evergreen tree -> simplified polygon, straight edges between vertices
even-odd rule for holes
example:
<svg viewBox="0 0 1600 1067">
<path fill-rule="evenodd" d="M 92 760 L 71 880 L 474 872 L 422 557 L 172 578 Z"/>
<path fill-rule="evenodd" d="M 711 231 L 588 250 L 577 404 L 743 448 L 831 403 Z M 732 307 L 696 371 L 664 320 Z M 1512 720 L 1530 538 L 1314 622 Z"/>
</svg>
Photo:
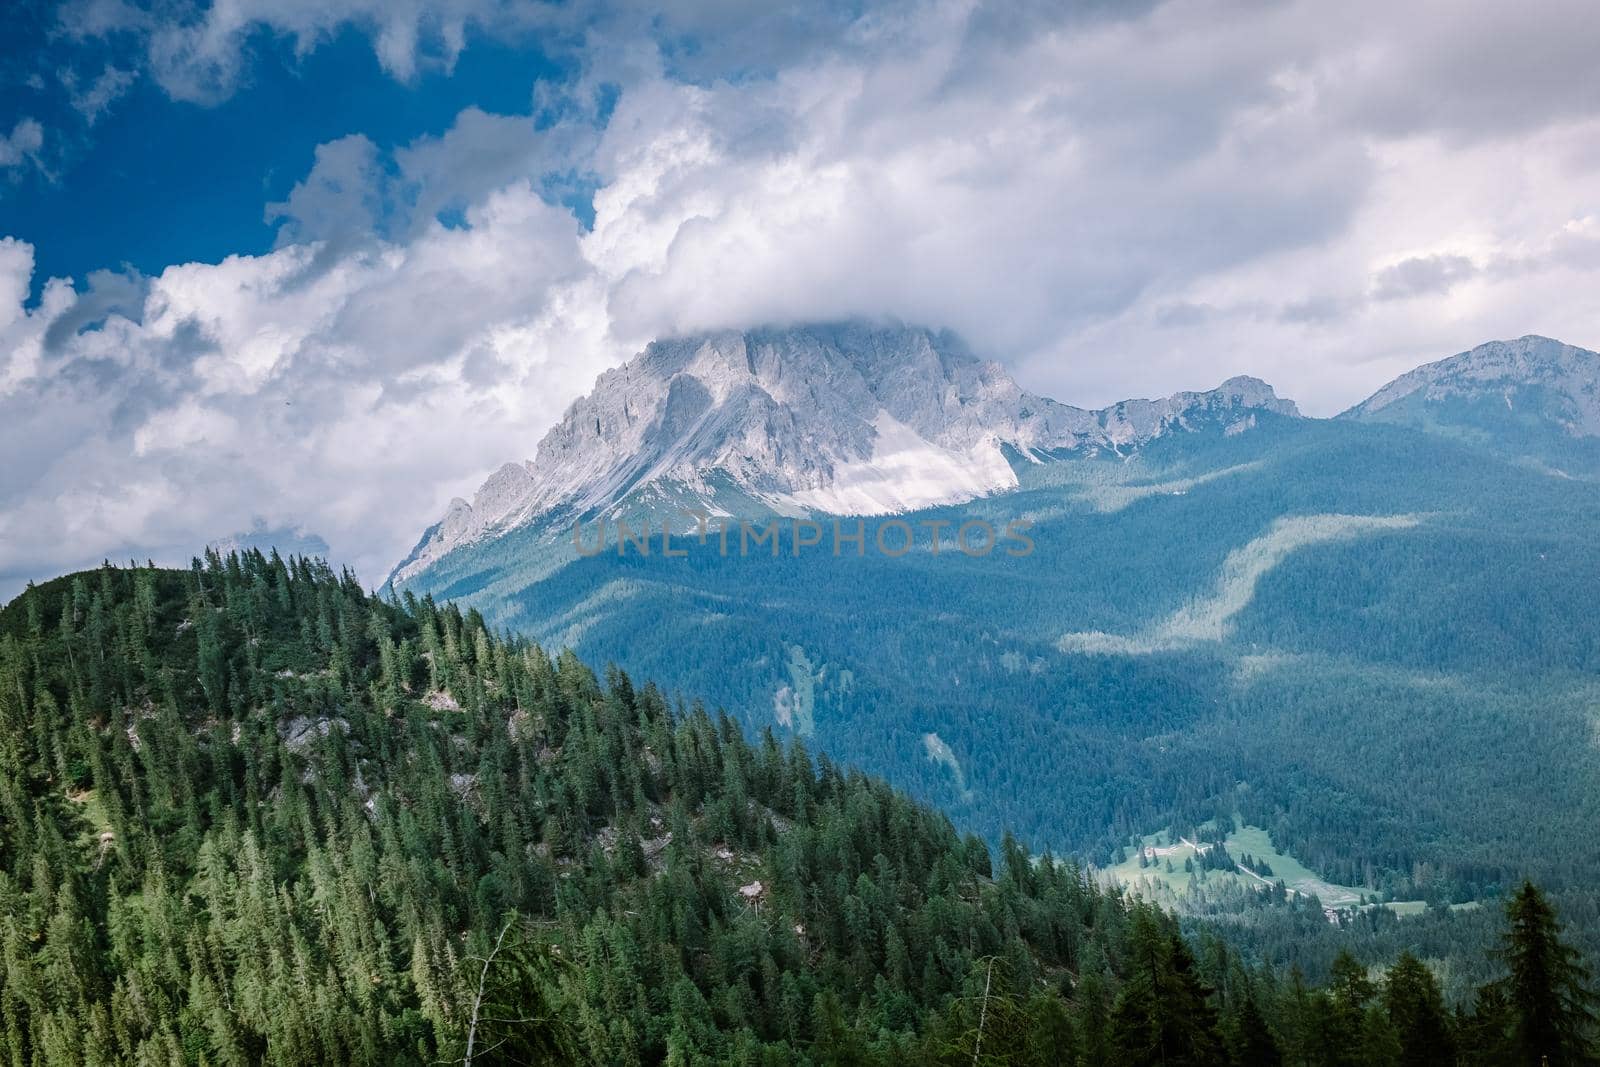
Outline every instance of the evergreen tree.
<svg viewBox="0 0 1600 1067">
<path fill-rule="evenodd" d="M 1128 978 L 1113 1010 L 1111 1039 L 1118 1062 L 1130 1067 L 1226 1064 L 1227 1060 L 1213 1010 L 1207 1000 L 1209 993 L 1196 977 L 1193 956 L 1178 936 L 1164 933 L 1148 906 L 1136 905 L 1131 919 Z"/>
<path fill-rule="evenodd" d="M 1383 990 L 1384 1008 L 1400 1043 L 1399 1063 L 1404 1067 L 1441 1067 L 1455 1063 L 1455 1042 L 1450 1020 L 1437 981 L 1430 970 L 1410 952 L 1403 952 L 1387 972 Z"/>
<path fill-rule="evenodd" d="M 1228 1040 L 1233 1065 L 1237 1067 L 1278 1067 L 1283 1061 L 1281 1050 L 1253 996 L 1246 994 L 1242 999 L 1237 1011 L 1230 1020 Z"/>
<path fill-rule="evenodd" d="M 1505 906 L 1507 925 L 1500 954 L 1508 972 L 1503 982 L 1508 1028 L 1505 1040 L 1509 1062 L 1536 1066 L 1563 1067 L 1593 1062 L 1594 995 L 1589 985 L 1589 972 L 1574 949 L 1564 942 L 1554 910 L 1538 887 L 1525 880 Z"/>
<path fill-rule="evenodd" d="M 478 1008 L 474 1063 L 516 1065 L 575 1062 L 584 1058 L 575 1028 L 570 989 L 575 980 L 570 963 L 537 938 L 535 931 L 519 916 L 512 916 L 504 927 L 505 939 L 489 949 L 480 976 L 484 990 Z"/>
</svg>

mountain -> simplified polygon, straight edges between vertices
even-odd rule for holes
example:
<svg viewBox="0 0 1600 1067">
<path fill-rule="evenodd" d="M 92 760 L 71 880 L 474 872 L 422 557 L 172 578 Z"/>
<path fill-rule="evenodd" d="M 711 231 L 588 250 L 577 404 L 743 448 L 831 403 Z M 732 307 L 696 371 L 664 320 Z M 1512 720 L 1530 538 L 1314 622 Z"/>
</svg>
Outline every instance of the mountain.
<svg viewBox="0 0 1600 1067">
<path fill-rule="evenodd" d="M 605 685 L 569 655 L 555 662 L 524 642 L 507 644 L 452 607 L 402 610 L 366 595 L 323 563 L 242 551 L 179 571 L 106 567 L 33 587 L 0 613 L 0 808 L 0 877 L 6 950 L 0 965 L 0 1031 L 16 1061 L 51 1065 L 183 1060 L 183 1047 L 205 1062 L 300 1064 L 462 1062 L 475 1028 L 479 1062 L 810 1062 L 803 1049 L 864 1063 L 928 1062 L 962 1030 L 942 1019 L 991 957 L 1004 957 L 1000 996 L 1017 995 L 1010 1039 L 1047 1049 L 1066 1017 L 1078 951 L 1092 951 L 1109 1002 L 1130 931 L 1170 939 L 1177 927 L 1153 911 L 1131 910 L 1066 864 L 1038 863 L 1014 846 L 999 855 L 882 783 L 814 761 L 801 747 L 754 746 L 703 711 L 676 715 L 657 690 L 613 672 Z"/>
<path fill-rule="evenodd" d="M 1222 1030 L 1258 1049 L 1292 1026 L 1306 989 L 1234 953 L 1193 951 L 1169 916 L 1097 887 L 1078 866 L 960 835 L 946 818 L 882 783 L 767 737 L 750 744 L 727 719 L 673 709 L 657 689 L 612 670 L 604 684 L 575 659 L 496 637 L 475 616 L 424 601 L 405 609 L 370 596 L 320 562 L 247 552 L 177 570 L 103 568 L 34 586 L 0 612 L 0 934 L 0 1028 L 11 1062 L 50 1065 L 168 1062 L 310 1064 L 543 1063 L 972 1064 L 1146 1063 L 1146 1034 L 1160 1030 L 1173 1061 L 1222 1063 Z M 1403 1038 L 1412 1024 L 1385 1016 L 1377 1022 Z M 1327 1051 L 1345 1037 L 1327 1027 Z"/>
<path fill-rule="evenodd" d="M 46 1065 L 182 1062 L 276 1065 L 477 1063 L 875 1065 L 1151 1064 L 1154 1046 L 1173 1063 L 1274 1063 L 1285 1040 L 1314 1062 L 1427 1062 L 1455 1043 L 1438 980 L 1394 944 L 1351 939 L 1365 962 L 1319 950 L 1308 933 L 1329 930 L 1313 901 L 1276 906 L 1270 884 L 1249 890 L 1226 926 L 1184 931 L 1168 913 L 1100 885 L 1076 863 L 1033 854 L 1008 837 L 992 848 L 899 790 L 766 733 L 752 743 L 725 717 L 673 707 L 657 687 L 493 634 L 476 615 L 422 600 L 404 606 L 371 596 L 322 561 L 245 551 L 198 560 L 187 571 L 107 566 L 36 585 L 0 610 L 0 1029 L 10 1062 Z M 1555 981 L 1536 988 L 1514 972 L 1510 996 L 1482 997 L 1468 1016 L 1478 1064 L 1511 1062 L 1506 1042 L 1526 1029 L 1519 1011 L 1545 1018 L 1580 1000 Z M 1505 914 L 1520 921 L 1507 946 L 1564 952 L 1547 899 L 1528 885 Z M 1226 943 L 1250 919 L 1270 918 L 1296 950 L 1294 976 Z M 1242 870 L 1216 834 L 1201 841 L 1208 871 Z M 1383 1000 L 1347 977 L 1390 962 Z M 1356 1040 L 1387 1055 L 1350 1060 Z"/>
<path fill-rule="evenodd" d="M 689 506 L 715 514 L 877 515 L 961 502 L 1018 485 L 1009 454 L 1033 459 L 1052 452 L 1123 454 L 1171 431 L 1216 423 L 1239 431 L 1253 425 L 1256 412 L 1295 417 L 1295 406 L 1255 378 L 1234 378 L 1208 393 L 1183 393 L 1161 400 L 1130 400 L 1095 412 L 1024 392 L 997 363 L 980 361 L 955 334 L 916 328 L 846 324 L 716 333 L 653 343 L 631 361 L 600 376 L 591 394 L 576 401 L 540 442 L 533 462 L 505 464 L 484 483 L 471 503 L 457 498 L 390 578 L 403 585 L 456 549 L 533 524 L 553 525 L 616 508 L 627 498 L 650 494 L 673 510 Z"/>
<path fill-rule="evenodd" d="M 1518 456 L 1557 467 L 1574 466 L 1573 474 L 1600 475 L 1600 354 L 1532 334 L 1513 341 L 1494 341 L 1402 375 L 1344 414 L 1346 418 L 1394 423 L 1452 436 L 1505 455 Z"/>
<path fill-rule="evenodd" d="M 1600 705 L 1600 498 L 1572 452 L 1560 467 L 1529 448 L 1591 442 L 1546 419 L 1502 426 L 1496 438 L 1374 417 L 1297 418 L 1265 389 L 1233 389 L 1115 408 L 1074 423 L 1057 413 L 1041 421 L 1075 433 L 1057 448 L 1045 434 L 1016 443 L 993 436 L 1016 484 L 960 500 L 861 519 L 868 545 L 894 523 L 947 532 L 904 553 L 799 551 L 797 528 L 786 525 L 770 556 L 682 538 L 683 558 L 621 549 L 579 557 L 566 508 L 505 525 L 457 545 L 401 582 L 401 593 L 456 600 L 501 627 L 598 663 L 615 662 L 725 710 L 749 732 L 771 729 L 894 782 L 992 840 L 1008 829 L 1031 844 L 1080 854 L 1148 895 L 1201 915 L 1229 916 L 1257 875 L 1208 869 L 1192 849 L 1193 870 L 1153 870 L 1130 861 L 1144 848 L 1219 839 L 1284 879 L 1286 891 L 1379 938 L 1430 944 L 1469 970 L 1450 945 L 1487 920 L 1487 903 L 1525 874 L 1562 887 L 1574 915 L 1600 914 L 1600 894 L 1574 841 L 1600 816 L 1593 708 Z M 701 499 L 690 483 L 668 479 L 596 498 L 613 514 L 635 516 Z M 1030 554 L 960 552 L 949 533 L 969 522 L 1029 524 Z M 724 509 L 773 509 L 754 473 L 704 475 Z M 1600 948 L 1599 920 L 1581 925 L 1586 949 Z M 917 437 L 934 445 L 941 424 L 922 422 Z M 1109 426 L 1132 428 L 1120 441 L 1094 435 Z M 1261 935 L 1268 952 L 1289 942 Z"/>
<path fill-rule="evenodd" d="M 317 534 L 293 526 L 268 527 L 262 519 L 257 518 L 250 528 L 210 542 L 206 547 L 222 555 L 256 549 L 269 554 L 275 550 L 285 557 L 292 555 L 325 558 L 329 555 L 329 547 L 326 541 Z"/>
</svg>

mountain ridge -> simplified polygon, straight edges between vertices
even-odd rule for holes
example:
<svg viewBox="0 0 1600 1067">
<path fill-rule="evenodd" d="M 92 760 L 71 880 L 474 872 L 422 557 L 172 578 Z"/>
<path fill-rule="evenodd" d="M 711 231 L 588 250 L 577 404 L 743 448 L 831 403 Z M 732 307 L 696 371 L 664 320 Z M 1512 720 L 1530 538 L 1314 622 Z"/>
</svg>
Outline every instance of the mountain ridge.
<svg viewBox="0 0 1600 1067">
<path fill-rule="evenodd" d="M 539 441 L 532 460 L 501 465 L 469 500 L 457 497 L 389 575 L 389 586 L 415 579 L 458 548 L 504 537 L 521 528 L 620 512 L 625 500 L 648 501 L 654 514 L 690 508 L 711 514 L 886 515 L 963 502 L 1019 488 L 1018 471 L 1046 459 L 1125 456 L 1175 432 L 1212 428 L 1233 435 L 1255 427 L 1258 415 L 1303 418 L 1295 405 L 1256 376 L 1233 376 L 1214 388 L 1084 409 L 1022 389 L 999 363 L 982 360 L 951 330 L 854 322 L 705 332 L 653 342 L 624 364 L 604 372 Z M 1591 439 L 1600 438 L 1600 355 L 1531 333 L 1513 341 L 1492 341 L 1402 374 L 1335 418 L 1396 424 L 1464 440 L 1565 476 L 1595 466 Z"/>
<path fill-rule="evenodd" d="M 642 487 L 670 485 L 710 513 L 727 512 L 729 484 L 744 501 L 767 511 L 853 515 L 887 514 L 968 500 L 1018 485 L 1004 448 L 1036 461 L 1048 453 L 1121 454 L 1172 431 L 1219 422 L 1232 433 L 1250 428 L 1259 412 L 1299 418 L 1298 408 L 1256 377 L 1234 376 L 1213 389 L 1154 399 L 1130 399 L 1092 411 L 1023 390 L 998 363 L 982 361 L 951 331 L 845 323 L 706 333 L 652 343 L 630 361 L 605 372 L 540 441 L 533 460 L 502 465 L 469 501 L 457 497 L 390 576 L 391 583 L 412 577 L 461 545 L 495 537 L 544 517 L 600 513 Z"/>
<path fill-rule="evenodd" d="M 1540 387 L 1552 389 L 1571 402 L 1569 409 L 1552 413 L 1566 418 L 1565 428 L 1575 436 L 1600 436 L 1600 354 L 1539 335 L 1529 334 L 1511 341 L 1490 341 L 1456 355 L 1423 365 L 1393 380 L 1339 417 L 1373 417 L 1412 398 L 1435 402 L 1454 397 L 1482 397 L 1498 390 L 1510 405 L 1509 389 Z"/>
<path fill-rule="evenodd" d="M 1567 479 L 1600 480 L 1600 354 L 1532 333 L 1510 341 L 1492 341 L 1403 374 L 1338 417 L 1351 422 L 1393 424 L 1447 438 L 1553 476 Z"/>
<path fill-rule="evenodd" d="M 1107 425 L 1150 414 L 1132 429 L 1188 426 L 1131 448 L 1006 454 L 1017 489 L 863 522 L 864 552 L 798 551 L 798 533 L 769 555 L 681 537 L 675 550 L 578 552 L 570 523 L 537 522 L 452 552 L 398 590 L 473 607 L 492 626 L 597 662 L 616 662 L 733 713 L 748 731 L 772 730 L 904 785 L 987 835 L 1004 831 L 1111 864 L 1132 838 L 1233 811 L 1324 883 L 1400 904 L 1428 899 L 1467 906 L 1494 898 L 1519 871 L 1556 880 L 1583 869 L 1556 845 L 1594 820 L 1593 710 L 1600 505 L 1582 456 L 1542 461 L 1536 451 L 1566 433 L 1514 398 L 1519 418 L 1482 439 L 1397 419 L 1284 418 L 1237 404 L 1255 383 L 1239 380 L 1203 404 L 1184 397 L 1158 413 L 1145 403 L 1107 412 Z M 923 530 L 1026 520 L 1034 550 L 1024 556 L 935 551 L 928 536 L 902 556 L 869 548 L 892 522 Z M 601 517 L 655 530 L 677 501 L 666 490 L 639 489 Z M 1493 388 L 1467 414 L 1505 411 Z M 1539 836 L 1506 837 L 1513 825 L 1539 825 Z M 1493 751 L 1503 772 L 1485 773 L 1483 753 Z M 1215 895 L 1191 904 L 1227 909 Z"/>
</svg>

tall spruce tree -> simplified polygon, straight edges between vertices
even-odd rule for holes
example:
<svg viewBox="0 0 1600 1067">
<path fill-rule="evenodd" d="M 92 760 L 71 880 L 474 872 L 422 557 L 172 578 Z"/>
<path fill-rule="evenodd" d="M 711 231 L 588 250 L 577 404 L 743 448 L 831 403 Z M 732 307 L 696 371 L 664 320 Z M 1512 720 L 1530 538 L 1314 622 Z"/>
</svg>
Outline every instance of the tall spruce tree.
<svg viewBox="0 0 1600 1067">
<path fill-rule="evenodd" d="M 1115 1061 L 1133 1067 L 1206 1067 L 1228 1063 L 1214 1011 L 1208 1001 L 1210 993 L 1196 975 L 1194 958 L 1181 938 L 1164 932 L 1148 904 L 1134 906 L 1130 929 L 1128 977 L 1112 1014 L 1112 1041 Z"/>
<path fill-rule="evenodd" d="M 1524 881 L 1506 905 L 1507 926 L 1499 953 L 1509 973 L 1503 981 L 1507 1028 L 1505 1036 L 1508 1062 L 1536 1067 L 1574 1067 L 1595 1062 L 1595 995 L 1590 986 L 1590 973 L 1575 950 L 1564 941 L 1553 907 L 1541 891 L 1529 881 Z"/>
<path fill-rule="evenodd" d="M 1227 1026 L 1232 1063 L 1238 1067 L 1279 1067 L 1283 1061 L 1281 1049 L 1253 995 L 1246 993 L 1241 999 Z"/>
<path fill-rule="evenodd" d="M 1400 1067 L 1447 1067 L 1456 1061 L 1456 1044 L 1449 1015 L 1444 1003 L 1438 983 L 1431 971 L 1410 952 L 1403 952 L 1386 974 L 1383 991 L 1383 1004 L 1391 1024 L 1400 1040 Z"/>
</svg>

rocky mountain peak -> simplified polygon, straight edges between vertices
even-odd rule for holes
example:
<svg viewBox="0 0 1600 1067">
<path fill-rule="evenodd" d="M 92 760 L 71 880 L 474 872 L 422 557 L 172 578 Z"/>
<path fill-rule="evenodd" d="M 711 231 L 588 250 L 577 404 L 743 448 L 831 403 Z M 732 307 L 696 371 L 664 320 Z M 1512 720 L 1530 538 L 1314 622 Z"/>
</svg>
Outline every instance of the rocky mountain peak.
<svg viewBox="0 0 1600 1067">
<path fill-rule="evenodd" d="M 1519 399 L 1540 405 L 1540 413 L 1575 437 L 1600 437 L 1600 354 L 1539 335 L 1526 335 L 1515 340 L 1490 342 L 1440 361 L 1424 365 L 1392 381 L 1347 413 L 1351 417 L 1387 417 L 1418 405 L 1439 405 L 1451 400 L 1497 399 L 1516 411 Z M 1537 400 L 1525 394 L 1539 392 Z"/>
<path fill-rule="evenodd" d="M 487 480 L 470 505 L 454 504 L 393 575 L 402 581 L 462 543 L 499 535 L 529 522 L 602 512 L 643 488 L 671 486 L 675 499 L 695 502 L 714 513 L 736 507 L 831 514 L 883 514 L 966 500 L 1018 484 L 1004 447 L 1028 456 L 1061 450 L 1126 450 L 1164 433 L 1220 420 L 1239 429 L 1251 425 L 1256 411 L 1293 416 L 1296 408 L 1256 378 L 1235 378 L 1208 392 L 1125 402 L 1101 411 L 1084 410 L 1027 392 L 997 363 L 981 361 L 955 334 L 916 327 L 845 323 L 723 331 L 654 342 L 633 359 L 600 375 L 592 392 L 576 401 L 540 441 L 532 462 L 504 465 Z"/>
</svg>

